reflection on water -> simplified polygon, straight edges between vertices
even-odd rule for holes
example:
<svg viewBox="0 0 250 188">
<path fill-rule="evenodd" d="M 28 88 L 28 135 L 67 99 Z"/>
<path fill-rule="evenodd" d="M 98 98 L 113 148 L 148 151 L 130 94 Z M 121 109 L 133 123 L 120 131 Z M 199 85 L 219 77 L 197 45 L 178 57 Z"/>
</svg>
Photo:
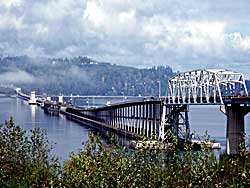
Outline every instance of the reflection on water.
<svg viewBox="0 0 250 188">
<path fill-rule="evenodd" d="M 60 157 L 61 160 L 64 160 L 68 158 L 69 152 L 73 151 L 77 152 L 77 149 L 82 147 L 82 142 L 88 141 L 88 133 L 92 130 L 87 126 L 81 125 L 75 122 L 69 120 L 63 115 L 53 116 L 43 113 L 43 111 L 40 107 L 34 106 L 30 106 L 27 102 L 20 99 L 14 98 L 0 98 L 0 122 L 3 122 L 13 116 L 16 123 L 20 125 L 27 130 L 37 127 L 39 127 L 47 132 L 48 139 L 51 143 L 55 143 L 53 153 Z M 200 135 L 204 135 L 205 131 L 208 130 L 208 134 L 210 134 L 212 138 L 221 143 L 223 149 L 225 149 L 226 125 L 226 116 L 219 110 L 219 106 L 191 106 L 189 116 L 191 131 L 196 131 L 196 133 Z M 245 119 L 246 134 L 250 134 L 250 115 L 247 115 Z M 124 144 L 128 143 L 128 138 L 122 137 L 116 135 L 116 138 Z M 95 102 L 98 103 L 97 99 Z"/>
<path fill-rule="evenodd" d="M 31 121 L 34 122 L 35 122 L 35 117 L 36 107 L 38 106 L 34 105 L 30 105 L 31 115 Z"/>
</svg>

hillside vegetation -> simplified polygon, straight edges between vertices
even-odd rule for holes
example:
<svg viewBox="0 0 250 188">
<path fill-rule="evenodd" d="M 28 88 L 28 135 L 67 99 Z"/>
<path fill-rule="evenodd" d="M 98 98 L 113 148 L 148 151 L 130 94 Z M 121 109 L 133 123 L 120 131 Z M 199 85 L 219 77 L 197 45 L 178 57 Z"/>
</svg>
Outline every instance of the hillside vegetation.
<svg viewBox="0 0 250 188">
<path fill-rule="evenodd" d="M 168 66 L 163 66 L 141 69 L 133 67 L 123 66 L 102 62 L 98 62 L 87 57 L 79 57 L 70 59 L 66 58 L 33 58 L 25 56 L 21 56 L 17 57 L 7 57 L 0 59 L 0 83 L 9 84 L 13 84 L 18 87 L 20 87 L 27 92 L 34 90 L 38 93 L 57 94 L 70 94 L 93 95 L 141 95 L 158 96 L 160 87 L 162 96 L 166 91 L 167 81 L 173 74 L 172 69 Z"/>
</svg>

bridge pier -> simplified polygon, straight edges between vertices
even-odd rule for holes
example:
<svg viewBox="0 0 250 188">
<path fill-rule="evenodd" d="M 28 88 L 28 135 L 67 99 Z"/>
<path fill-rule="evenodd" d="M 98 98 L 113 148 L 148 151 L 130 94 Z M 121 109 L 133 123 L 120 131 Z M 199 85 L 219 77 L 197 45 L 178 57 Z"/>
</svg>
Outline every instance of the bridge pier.
<svg viewBox="0 0 250 188">
<path fill-rule="evenodd" d="M 247 113 L 250 112 L 250 107 L 248 106 L 242 106 L 239 104 L 233 104 L 231 105 L 227 105 L 220 111 L 224 112 L 227 117 L 227 121 L 226 140 L 226 151 L 228 155 L 232 155 L 239 154 L 242 147 L 245 147 L 244 142 L 244 132 L 245 134 L 244 118 Z"/>
</svg>

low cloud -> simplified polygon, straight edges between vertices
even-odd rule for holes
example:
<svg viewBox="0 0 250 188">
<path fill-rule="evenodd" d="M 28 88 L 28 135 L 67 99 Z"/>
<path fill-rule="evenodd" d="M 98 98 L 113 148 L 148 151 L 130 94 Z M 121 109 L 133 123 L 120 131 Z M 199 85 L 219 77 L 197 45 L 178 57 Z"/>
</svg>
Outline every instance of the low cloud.
<svg viewBox="0 0 250 188">
<path fill-rule="evenodd" d="M 36 80 L 36 78 L 32 75 L 24 71 L 20 70 L 15 70 L 17 71 L 9 72 L 8 72 L 0 74 L 0 79 L 2 84 L 21 84 L 28 83 L 26 84 L 34 83 Z"/>
<path fill-rule="evenodd" d="M 73 77 L 86 83 L 90 83 L 91 82 L 90 78 L 90 74 L 85 71 L 80 69 L 79 67 L 75 66 L 71 66 L 71 67 L 68 71 L 67 69 L 67 74 L 71 75 Z"/>
</svg>

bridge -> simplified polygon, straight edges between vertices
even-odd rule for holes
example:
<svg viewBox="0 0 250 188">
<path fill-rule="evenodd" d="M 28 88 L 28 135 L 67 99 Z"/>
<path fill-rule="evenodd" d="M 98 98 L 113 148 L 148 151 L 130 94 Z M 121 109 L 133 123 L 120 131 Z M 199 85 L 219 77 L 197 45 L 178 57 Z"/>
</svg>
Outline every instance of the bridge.
<svg viewBox="0 0 250 188">
<path fill-rule="evenodd" d="M 103 101 L 106 101 L 107 104 L 111 104 L 112 102 L 123 101 L 142 101 L 147 96 L 132 96 L 120 95 L 116 96 L 106 95 L 102 96 L 98 95 L 61 95 L 59 96 L 51 96 L 51 100 L 56 99 L 59 101 L 67 101 L 68 103 L 75 104 L 81 102 L 89 107 L 92 106 L 98 106 L 103 105 Z"/>
<path fill-rule="evenodd" d="M 53 103 L 46 101 L 46 107 L 50 109 L 58 109 L 56 105 L 60 105 L 60 112 L 70 118 L 78 122 L 90 124 L 99 129 L 106 129 L 118 132 L 120 134 L 130 137 L 137 137 L 144 136 L 144 137 L 156 139 L 162 142 L 168 140 L 169 132 L 173 133 L 180 139 L 190 140 L 190 129 L 188 117 L 189 105 L 218 105 L 223 113 L 227 116 L 227 130 L 226 134 L 227 144 L 227 154 L 238 154 L 240 151 L 240 146 L 244 140 L 244 117 L 250 110 L 250 98 L 246 86 L 244 77 L 242 73 L 220 69 L 200 69 L 192 71 L 180 73 L 168 80 L 168 87 L 167 96 L 157 99 L 146 99 L 138 101 L 125 101 L 104 106 L 98 107 L 78 107 L 70 105 L 64 105 L 61 98 L 59 103 Z"/>
<path fill-rule="evenodd" d="M 203 70 L 199 69 L 201 70 L 196 70 L 177 74 L 177 75 L 169 80 L 169 89 L 168 87 L 169 94 L 167 100 L 169 104 L 181 104 L 196 105 L 194 104 L 203 105 L 213 105 L 211 104 L 221 105 L 220 109 L 227 117 L 226 149 L 228 154 L 239 154 L 239 148 L 244 145 L 244 134 L 245 130 L 244 125 L 244 117 L 250 110 L 250 97 L 249 97 L 244 77 L 242 73 L 220 69 L 211 69 Z"/>
<path fill-rule="evenodd" d="M 188 107 L 191 105 L 221 105 L 221 110 L 227 117 L 227 154 L 235 154 L 239 153 L 239 147 L 244 140 L 243 134 L 244 132 L 244 117 L 250 110 L 250 99 L 246 86 L 244 77 L 242 73 L 220 69 L 201 69 L 182 73 L 179 73 L 168 81 L 168 94 L 165 98 L 154 100 L 147 100 L 139 102 L 129 102 L 103 107 L 82 109 L 68 108 L 66 113 L 76 114 L 81 118 L 85 117 L 85 120 L 95 121 L 95 123 L 100 123 L 110 129 L 119 131 L 124 134 L 137 135 L 141 135 L 152 138 L 153 137 L 161 141 L 165 141 L 168 137 L 169 129 L 179 138 L 186 139 L 190 139 L 190 128 L 188 118 Z"/>
<path fill-rule="evenodd" d="M 201 70 L 196 70 L 188 72 L 180 73 L 175 76 L 168 81 L 168 103 L 176 104 L 196 104 L 196 103 L 200 104 L 204 103 L 209 104 L 224 104 L 224 99 L 240 96 L 248 96 L 248 92 L 246 86 L 243 74 L 238 72 L 225 70 L 221 69 L 203 69 L 205 70 L 199 69 Z"/>
</svg>

